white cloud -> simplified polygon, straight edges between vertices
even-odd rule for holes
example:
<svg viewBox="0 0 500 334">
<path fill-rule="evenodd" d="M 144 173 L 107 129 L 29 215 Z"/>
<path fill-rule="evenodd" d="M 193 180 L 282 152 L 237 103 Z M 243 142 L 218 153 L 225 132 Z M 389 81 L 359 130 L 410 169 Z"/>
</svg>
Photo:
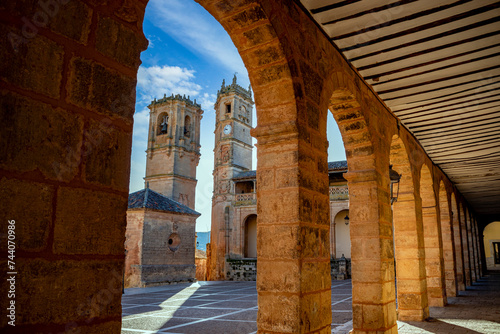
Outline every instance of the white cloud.
<svg viewBox="0 0 500 334">
<path fill-rule="evenodd" d="M 240 73 L 240 75 L 247 76 L 247 71 L 232 41 L 221 25 L 203 8 L 198 4 L 193 1 L 177 0 L 151 0 L 148 5 L 148 9 L 152 11 L 153 19 L 150 21 L 159 28 L 196 54 L 211 58 L 231 71 Z"/>
<path fill-rule="evenodd" d="M 197 103 L 201 104 L 202 109 L 206 112 L 208 111 L 211 112 L 213 111 L 215 102 L 216 102 L 217 96 L 216 94 L 212 94 L 204 93 L 199 99 L 198 97 Z"/>
<path fill-rule="evenodd" d="M 155 98 L 162 98 L 164 94 L 170 95 L 173 94 L 189 95 L 194 96 L 198 95 L 202 87 L 194 82 L 193 81 L 195 71 L 175 66 L 152 66 L 150 67 L 140 66 L 137 77 L 138 97 L 139 102 L 148 102 Z"/>
</svg>

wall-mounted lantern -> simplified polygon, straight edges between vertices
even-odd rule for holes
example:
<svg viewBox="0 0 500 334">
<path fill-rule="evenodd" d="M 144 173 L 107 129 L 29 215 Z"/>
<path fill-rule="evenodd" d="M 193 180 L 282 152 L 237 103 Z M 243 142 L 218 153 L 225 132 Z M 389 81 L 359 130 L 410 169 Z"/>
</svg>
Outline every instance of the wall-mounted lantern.
<svg viewBox="0 0 500 334">
<path fill-rule="evenodd" d="M 344 219 L 345 225 L 349 225 L 349 217 L 346 213 L 346 215 Z"/>
<path fill-rule="evenodd" d="M 390 179 L 390 187 L 391 205 L 395 202 L 397 201 L 399 193 L 399 186 L 400 180 L 402 175 L 397 173 L 397 172 L 392 169 L 392 165 L 391 164 L 389 169 Z M 397 190 L 394 189 L 397 184 Z"/>
</svg>

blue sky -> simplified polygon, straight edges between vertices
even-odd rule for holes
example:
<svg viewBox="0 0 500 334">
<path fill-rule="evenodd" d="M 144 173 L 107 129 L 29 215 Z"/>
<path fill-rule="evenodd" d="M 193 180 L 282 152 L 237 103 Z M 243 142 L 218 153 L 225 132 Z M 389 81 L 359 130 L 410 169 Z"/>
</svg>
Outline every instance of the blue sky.
<svg viewBox="0 0 500 334">
<path fill-rule="evenodd" d="M 149 41 L 149 48 L 141 54 L 142 65 L 139 67 L 131 165 L 130 193 L 144 188 L 144 182 L 149 112 L 148 106 L 152 99 L 175 94 L 186 94 L 201 104 L 204 114 L 201 123 L 201 158 L 197 170 L 198 186 L 197 184 L 195 209 L 202 214 L 197 220 L 196 231 L 210 231 L 211 210 L 213 157 L 215 120 L 214 107 L 217 92 L 224 78 L 227 82 L 231 82 L 233 75 L 237 72 L 238 84 L 248 88 L 249 81 L 246 69 L 232 41 L 220 24 L 207 12 L 193 0 L 150 0 L 146 10 L 144 25 L 144 33 Z M 329 161 L 345 160 L 345 154 L 340 134 L 333 118 L 329 113 L 328 123 Z M 254 149 L 253 169 L 256 166 Z M 256 125 L 255 111 L 252 125 Z"/>
</svg>

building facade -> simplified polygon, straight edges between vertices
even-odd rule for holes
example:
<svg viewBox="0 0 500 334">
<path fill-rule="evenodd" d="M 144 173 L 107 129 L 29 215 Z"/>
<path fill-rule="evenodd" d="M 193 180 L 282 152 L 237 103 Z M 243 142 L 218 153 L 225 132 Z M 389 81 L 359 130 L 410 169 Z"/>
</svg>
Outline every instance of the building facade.
<svg viewBox="0 0 500 334">
<path fill-rule="evenodd" d="M 239 225 L 235 224 L 235 216 L 239 213 L 232 209 L 236 191 L 242 192 L 236 188 L 232 180 L 240 174 L 252 170 L 252 138 L 250 134 L 252 127 L 252 115 L 253 105 L 251 89 L 246 89 L 237 84 L 236 76 L 234 76 L 232 83 L 228 85 L 223 81 L 220 89 L 217 93 L 217 99 L 215 105 L 216 121 L 215 128 L 214 165 L 213 177 L 214 181 L 214 191 L 212 201 L 211 236 L 211 246 L 208 252 L 209 269 L 207 275 L 209 280 L 225 279 L 226 267 L 226 258 L 241 258 L 241 240 L 236 239 L 232 236 L 241 234 Z M 256 213 L 255 207 L 252 212 Z"/>
<path fill-rule="evenodd" d="M 155 100 L 149 105 L 150 115 L 145 183 L 145 189 L 129 195 L 126 235 L 125 287 L 139 287 L 183 281 L 193 281 L 196 275 L 195 258 L 196 241 L 195 232 L 196 219 L 200 214 L 194 211 L 196 181 L 196 170 L 200 155 L 200 122 L 203 112 L 200 105 L 184 96 L 174 95 L 159 100 Z"/>
<path fill-rule="evenodd" d="M 228 86 L 223 82 L 214 107 L 216 115 L 214 161 L 214 190 L 212 208 L 211 241 L 208 253 L 207 280 L 255 280 L 257 267 L 257 186 L 256 171 L 252 169 L 252 140 L 251 136 L 253 103 L 250 89 L 245 89 L 237 84 L 236 75 Z M 350 258 L 350 245 L 348 213 L 349 203 L 348 199 L 347 180 L 341 175 L 347 171 L 347 161 L 328 163 L 331 232 L 330 245 L 332 276 L 337 277 L 337 258 Z"/>
</svg>

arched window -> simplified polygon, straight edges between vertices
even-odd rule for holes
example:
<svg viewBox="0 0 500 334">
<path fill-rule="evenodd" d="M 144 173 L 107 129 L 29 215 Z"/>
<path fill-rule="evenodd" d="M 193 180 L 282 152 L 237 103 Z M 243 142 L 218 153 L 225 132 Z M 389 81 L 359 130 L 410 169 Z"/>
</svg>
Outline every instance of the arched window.
<svg viewBox="0 0 500 334">
<path fill-rule="evenodd" d="M 191 135 L 191 120 L 189 116 L 187 115 L 185 116 L 184 127 L 184 136 L 189 138 Z"/>
<path fill-rule="evenodd" d="M 247 258 L 257 258 L 257 215 L 253 214 L 247 217 L 245 221 L 245 243 L 244 256 Z"/>
<path fill-rule="evenodd" d="M 167 113 L 163 113 L 159 115 L 157 121 L 157 134 L 160 135 L 167 134 L 168 132 L 168 126 L 169 116 Z"/>
</svg>

